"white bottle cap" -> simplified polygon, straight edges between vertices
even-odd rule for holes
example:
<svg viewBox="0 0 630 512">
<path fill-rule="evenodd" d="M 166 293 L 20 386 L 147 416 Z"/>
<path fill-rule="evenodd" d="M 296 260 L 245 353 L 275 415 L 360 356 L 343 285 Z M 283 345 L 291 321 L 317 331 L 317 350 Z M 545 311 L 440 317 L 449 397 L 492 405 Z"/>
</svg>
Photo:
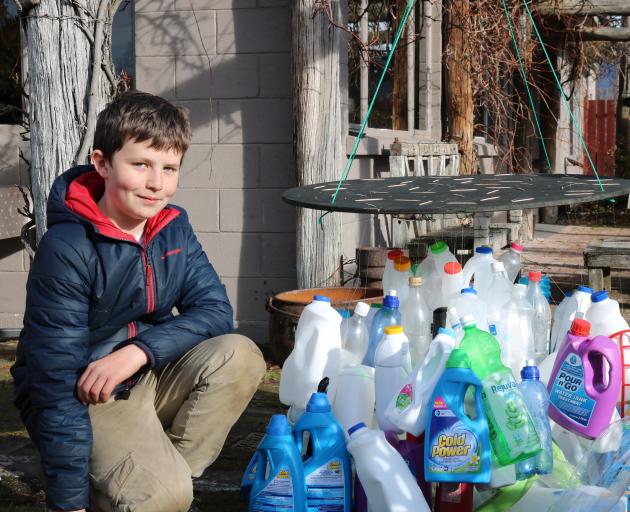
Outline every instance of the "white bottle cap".
<svg viewBox="0 0 630 512">
<path fill-rule="evenodd" d="M 501 261 L 497 261 L 492 263 L 492 268 L 493 272 L 505 271 L 504 265 Z"/>
<path fill-rule="evenodd" d="M 512 291 L 512 295 L 511 296 L 515 298 L 522 298 L 526 296 L 526 291 L 527 287 L 523 284 L 518 283 L 513 285 Z"/>
<path fill-rule="evenodd" d="M 367 303 L 363 302 L 358 302 L 355 307 L 354 312 L 360 316 L 365 317 L 368 313 L 370 309 L 370 307 Z"/>
<path fill-rule="evenodd" d="M 386 295 L 393 296 L 397 296 L 397 291 L 394 289 L 392 289 L 387 291 Z"/>
<path fill-rule="evenodd" d="M 476 321 L 473 315 L 469 314 L 465 314 L 461 320 L 462 321 L 462 325 L 465 327 L 469 325 L 476 324 Z"/>
</svg>

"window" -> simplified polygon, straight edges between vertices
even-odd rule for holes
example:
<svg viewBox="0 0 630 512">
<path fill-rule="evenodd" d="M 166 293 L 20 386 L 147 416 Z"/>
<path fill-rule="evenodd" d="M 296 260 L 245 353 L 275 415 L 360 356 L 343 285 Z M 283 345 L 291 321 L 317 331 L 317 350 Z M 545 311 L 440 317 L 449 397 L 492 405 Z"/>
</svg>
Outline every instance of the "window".
<svg viewBox="0 0 630 512">
<path fill-rule="evenodd" d="M 112 59 L 116 75 L 127 83 L 128 88 L 133 88 L 135 80 L 135 67 L 133 29 L 134 25 L 133 12 L 133 0 L 123 0 L 114 17 L 112 27 Z"/>
<path fill-rule="evenodd" d="M 0 0 L 0 124 L 18 124 L 21 120 L 21 111 L 22 107 L 20 82 L 21 62 L 20 29 L 19 17 L 13 0 Z"/>
</svg>

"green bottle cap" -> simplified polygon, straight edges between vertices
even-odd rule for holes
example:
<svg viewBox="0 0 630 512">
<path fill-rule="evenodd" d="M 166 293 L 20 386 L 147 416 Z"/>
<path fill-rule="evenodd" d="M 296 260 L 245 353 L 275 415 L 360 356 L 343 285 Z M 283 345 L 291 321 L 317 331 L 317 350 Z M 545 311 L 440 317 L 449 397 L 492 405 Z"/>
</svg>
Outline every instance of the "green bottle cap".
<svg viewBox="0 0 630 512">
<path fill-rule="evenodd" d="M 447 359 L 446 368 L 469 368 L 471 367 L 469 359 L 467 354 L 464 350 L 460 349 L 454 349 L 451 353 L 448 360 Z"/>
<path fill-rule="evenodd" d="M 448 249 L 448 245 L 443 241 L 438 241 L 431 245 L 431 250 L 433 254 L 439 254 L 444 252 Z"/>
</svg>

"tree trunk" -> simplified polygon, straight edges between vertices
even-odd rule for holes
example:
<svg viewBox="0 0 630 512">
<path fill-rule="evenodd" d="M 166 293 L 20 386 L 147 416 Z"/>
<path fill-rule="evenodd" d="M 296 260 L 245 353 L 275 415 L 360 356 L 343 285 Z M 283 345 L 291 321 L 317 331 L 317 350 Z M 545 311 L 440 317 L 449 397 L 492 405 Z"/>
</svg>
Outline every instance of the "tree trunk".
<svg viewBox="0 0 630 512">
<path fill-rule="evenodd" d="M 316 0 L 295 0 L 292 15 L 293 43 L 293 111 L 295 135 L 295 161 L 298 186 L 339 179 L 345 159 L 342 143 L 341 120 L 340 64 L 339 54 L 342 49 L 340 31 L 332 26 L 323 11 L 315 12 Z M 296 230 L 297 256 L 297 281 L 300 288 L 316 287 L 326 285 L 335 286 L 340 284 L 341 232 L 341 213 L 328 214 L 318 223 L 321 212 L 309 209 L 298 208 Z M 342 24 L 339 0 L 332 0 L 329 5 L 335 23 Z"/>
<path fill-rule="evenodd" d="M 402 34 L 394 55 L 393 74 L 392 130 L 407 130 L 407 48 L 405 44 L 408 27 L 405 27 Z M 407 2 L 406 0 L 397 0 L 396 5 L 396 22 L 392 27 L 392 34 L 397 33 L 403 12 L 404 12 Z"/>
<path fill-rule="evenodd" d="M 86 0 L 86 3 L 77 2 L 73 4 L 59 0 L 43 0 L 28 12 L 25 21 L 28 75 L 29 112 L 31 148 L 31 180 L 38 242 L 46 231 L 46 204 L 52 183 L 57 176 L 75 163 L 87 163 L 74 161 L 87 131 L 91 138 L 94 127 L 92 122 L 88 124 L 88 112 L 91 97 L 93 112 L 99 111 L 109 99 L 113 91 L 101 70 L 102 59 L 93 67 L 94 49 L 100 55 L 110 55 L 110 51 L 102 52 L 103 48 L 111 42 L 111 17 L 109 0 L 100 0 L 104 3 L 99 10 L 99 0 Z M 94 22 L 99 13 L 107 19 Z M 91 92 L 91 82 L 94 76 L 96 83 Z M 90 40 L 100 43 L 96 49 Z"/>
<path fill-rule="evenodd" d="M 445 57 L 448 130 L 451 140 L 459 145 L 460 159 L 460 174 L 474 174 L 477 170 L 477 160 L 473 143 L 474 121 L 473 94 L 470 63 L 471 53 L 467 47 L 466 29 L 470 15 L 470 5 L 469 0 L 451 0 L 446 31 L 446 53 Z"/>
</svg>

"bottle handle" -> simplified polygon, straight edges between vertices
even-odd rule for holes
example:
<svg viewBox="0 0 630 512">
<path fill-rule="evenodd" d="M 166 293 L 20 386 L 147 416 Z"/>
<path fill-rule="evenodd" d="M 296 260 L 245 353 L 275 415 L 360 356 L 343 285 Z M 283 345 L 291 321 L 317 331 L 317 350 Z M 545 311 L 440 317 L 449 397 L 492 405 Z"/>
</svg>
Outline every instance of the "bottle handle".
<svg viewBox="0 0 630 512">
<path fill-rule="evenodd" d="M 620 364 L 613 364 L 613 359 L 619 360 L 619 357 L 615 357 L 617 352 L 616 348 L 609 347 L 601 350 L 590 350 L 583 354 L 582 360 L 584 371 L 584 388 L 586 393 L 592 397 L 596 396 L 604 391 L 607 391 L 614 382 L 621 382 L 621 373 Z M 593 384 L 594 374 L 588 358 L 591 353 L 600 354 L 607 363 L 609 368 L 609 376 L 607 385 L 602 389 L 598 390 Z"/>
</svg>

